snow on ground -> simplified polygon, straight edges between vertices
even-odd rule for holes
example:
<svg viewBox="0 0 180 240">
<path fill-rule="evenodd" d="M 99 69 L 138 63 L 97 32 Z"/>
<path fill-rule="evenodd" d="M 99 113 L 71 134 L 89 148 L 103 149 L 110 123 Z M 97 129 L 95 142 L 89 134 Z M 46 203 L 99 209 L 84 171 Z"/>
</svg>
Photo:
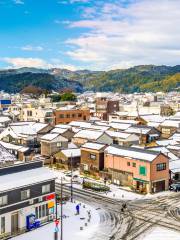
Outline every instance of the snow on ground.
<svg viewBox="0 0 180 240">
<path fill-rule="evenodd" d="M 78 240 L 89 240 L 95 233 L 98 227 L 98 225 L 100 221 L 100 217 L 98 211 L 91 207 L 87 205 L 86 204 L 84 209 L 84 204 L 82 203 L 80 207 L 80 215 L 76 215 L 76 206 L 79 202 L 73 203 L 68 202 L 64 205 L 63 206 L 63 216 L 67 216 L 63 218 L 63 240 L 71 240 L 69 239 Z M 13 240 L 30 240 L 34 239 L 36 240 L 40 239 L 47 240 L 54 240 L 55 223 L 52 222 L 35 230 L 26 233 L 19 236 L 13 238 Z M 87 211 L 91 211 L 91 218 L 90 222 L 87 221 L 88 217 L 88 215 Z M 83 227 L 83 230 L 80 230 L 80 227 Z M 87 227 L 84 223 L 88 223 Z M 60 231 L 59 234 L 59 238 L 57 239 L 60 239 Z M 60 213 L 60 209 L 58 209 L 59 214 Z M 60 227 L 60 222 L 59 224 L 59 229 Z"/>
<path fill-rule="evenodd" d="M 154 227 L 156 228 L 152 228 L 149 232 L 147 232 L 141 236 L 138 240 L 153 240 L 151 239 L 156 240 L 179 240 L 180 238 L 180 232 L 171 230 L 161 227 Z"/>
<path fill-rule="evenodd" d="M 100 193 L 98 194 L 104 195 L 111 198 L 119 200 L 131 200 L 146 199 L 155 198 L 171 194 L 171 192 L 169 191 L 160 192 L 155 194 L 147 194 L 145 195 L 133 192 L 130 188 L 126 187 L 120 187 L 113 184 L 108 184 L 108 185 L 110 188 L 110 192 L 104 193 Z M 63 183 L 70 183 L 71 177 L 70 171 L 68 171 L 69 176 L 67 176 L 66 171 L 64 172 L 60 170 L 54 170 L 56 169 L 52 170 L 55 174 L 57 178 L 57 182 L 58 180 L 60 183 L 61 176 L 63 179 Z M 74 183 L 73 186 L 75 188 L 82 189 L 82 184 L 81 186 L 83 177 L 79 175 L 79 172 L 74 170 L 73 175 L 79 176 L 72 181 L 76 180 L 79 183 Z M 92 179 L 88 179 L 88 181 L 96 182 L 97 183 L 104 184 L 103 181 L 99 181 Z"/>
</svg>

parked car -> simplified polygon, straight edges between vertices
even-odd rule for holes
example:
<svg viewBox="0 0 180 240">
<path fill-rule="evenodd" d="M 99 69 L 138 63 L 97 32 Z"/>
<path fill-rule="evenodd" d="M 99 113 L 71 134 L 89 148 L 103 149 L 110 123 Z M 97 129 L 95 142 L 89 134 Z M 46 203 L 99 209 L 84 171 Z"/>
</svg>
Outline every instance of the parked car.
<svg viewBox="0 0 180 240">
<path fill-rule="evenodd" d="M 176 191 L 176 192 L 180 191 L 180 183 L 173 183 L 175 184 L 171 184 L 169 188 L 171 192 L 172 191 Z"/>
</svg>

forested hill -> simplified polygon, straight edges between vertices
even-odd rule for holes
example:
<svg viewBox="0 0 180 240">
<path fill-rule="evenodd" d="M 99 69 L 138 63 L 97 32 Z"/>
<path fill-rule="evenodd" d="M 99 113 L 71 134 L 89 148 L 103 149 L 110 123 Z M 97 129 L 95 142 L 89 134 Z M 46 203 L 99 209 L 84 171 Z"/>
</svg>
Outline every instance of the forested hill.
<svg viewBox="0 0 180 240">
<path fill-rule="evenodd" d="M 173 67 L 167 66 L 142 65 L 126 69 L 120 69 L 109 71 L 92 71 L 86 70 L 72 71 L 64 69 L 52 69 L 48 70 L 32 68 L 25 68 L 9 70 L 0 70 L 0 90 L 4 90 L 8 92 L 18 92 L 30 85 L 32 85 L 44 89 L 49 90 L 53 90 L 58 91 L 64 88 L 70 88 L 77 92 L 81 92 L 86 90 L 103 91 L 116 91 L 124 93 L 130 93 L 144 91 L 142 92 L 151 91 L 166 91 L 177 90 L 180 86 L 180 65 L 178 65 Z"/>
</svg>

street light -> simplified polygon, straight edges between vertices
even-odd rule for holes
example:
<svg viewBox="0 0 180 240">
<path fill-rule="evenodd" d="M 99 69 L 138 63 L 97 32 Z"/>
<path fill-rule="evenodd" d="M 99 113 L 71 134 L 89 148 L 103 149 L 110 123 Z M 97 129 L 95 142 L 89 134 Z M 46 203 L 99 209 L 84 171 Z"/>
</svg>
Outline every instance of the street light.
<svg viewBox="0 0 180 240">
<path fill-rule="evenodd" d="M 62 176 L 61 178 L 61 229 L 60 240 L 63 240 L 63 189 Z"/>
<path fill-rule="evenodd" d="M 114 184 L 114 154 L 113 156 L 113 167 L 112 178 Z"/>
<path fill-rule="evenodd" d="M 71 163 L 70 161 L 71 165 L 71 202 L 73 202 L 73 170 L 72 157 L 72 152 L 71 155 Z"/>
</svg>

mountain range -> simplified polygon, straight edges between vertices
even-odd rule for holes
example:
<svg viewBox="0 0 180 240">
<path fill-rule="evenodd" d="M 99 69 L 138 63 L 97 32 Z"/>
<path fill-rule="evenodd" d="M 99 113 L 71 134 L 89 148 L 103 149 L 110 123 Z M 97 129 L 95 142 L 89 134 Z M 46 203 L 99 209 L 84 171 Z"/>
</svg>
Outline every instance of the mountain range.
<svg viewBox="0 0 180 240">
<path fill-rule="evenodd" d="M 148 92 L 167 91 L 178 90 L 180 86 L 180 65 L 174 66 L 169 66 L 141 65 L 126 69 L 120 69 L 108 71 L 96 71 L 84 70 L 72 71 L 65 69 L 60 69 L 56 68 L 50 69 L 24 68 L 16 69 L 0 70 L 0 90 L 3 90 L 7 92 L 14 93 L 22 91 L 25 87 L 29 86 L 33 86 L 52 91 L 59 91 L 65 88 L 69 88 L 77 92 L 82 92 L 86 90 L 101 91 L 111 91 L 124 93 L 143 92 Z"/>
</svg>

